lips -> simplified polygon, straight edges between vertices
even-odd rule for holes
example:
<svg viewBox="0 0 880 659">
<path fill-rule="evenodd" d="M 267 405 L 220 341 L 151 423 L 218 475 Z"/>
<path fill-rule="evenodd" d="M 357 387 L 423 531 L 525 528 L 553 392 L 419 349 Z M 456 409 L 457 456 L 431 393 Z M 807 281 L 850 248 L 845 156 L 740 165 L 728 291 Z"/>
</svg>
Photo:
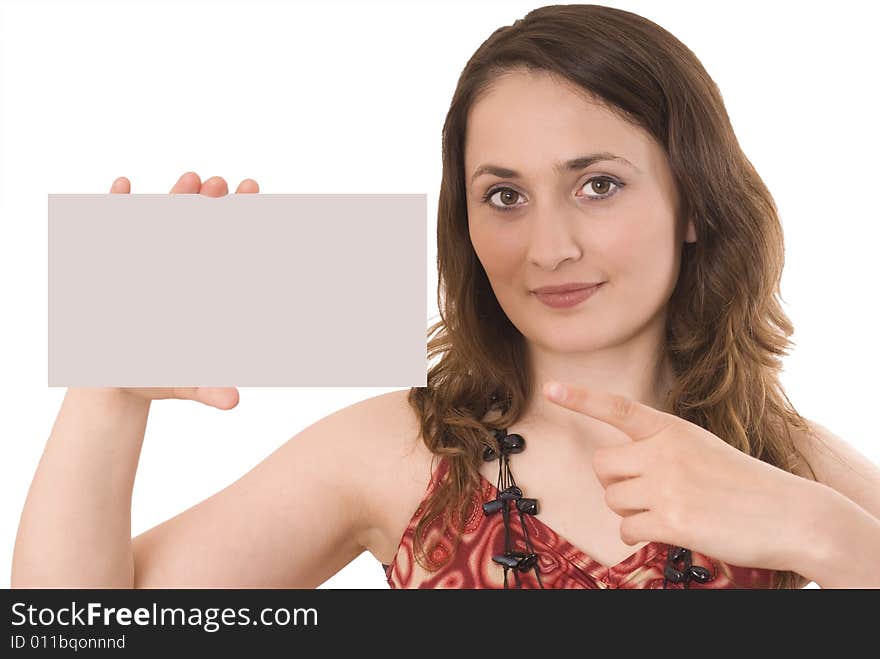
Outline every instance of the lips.
<svg viewBox="0 0 880 659">
<path fill-rule="evenodd" d="M 550 294 L 554 294 L 567 293 L 591 288 L 599 285 L 604 282 L 572 282 L 560 285 L 546 286 L 535 289 L 532 292 L 536 294 L 541 294 L 545 295 Z"/>
<path fill-rule="evenodd" d="M 536 292 L 535 297 L 546 306 L 555 309 L 561 309 L 572 308 L 577 306 L 594 296 L 604 283 L 558 293 L 548 293 Z"/>
</svg>

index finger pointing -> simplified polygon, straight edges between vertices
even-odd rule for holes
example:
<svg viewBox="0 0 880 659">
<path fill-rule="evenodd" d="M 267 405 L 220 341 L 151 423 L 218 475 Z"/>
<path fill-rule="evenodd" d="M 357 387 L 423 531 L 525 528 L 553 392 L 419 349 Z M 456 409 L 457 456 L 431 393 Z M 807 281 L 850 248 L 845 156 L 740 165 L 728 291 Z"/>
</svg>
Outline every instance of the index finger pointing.
<svg viewBox="0 0 880 659">
<path fill-rule="evenodd" d="M 655 434 L 670 423 L 669 415 L 624 396 L 600 390 L 567 384 L 563 384 L 563 394 L 558 398 L 553 392 L 553 385 L 562 383 L 548 383 L 544 388 L 544 394 L 550 400 L 562 406 L 604 422 L 619 429 L 635 440 L 645 439 Z"/>
</svg>

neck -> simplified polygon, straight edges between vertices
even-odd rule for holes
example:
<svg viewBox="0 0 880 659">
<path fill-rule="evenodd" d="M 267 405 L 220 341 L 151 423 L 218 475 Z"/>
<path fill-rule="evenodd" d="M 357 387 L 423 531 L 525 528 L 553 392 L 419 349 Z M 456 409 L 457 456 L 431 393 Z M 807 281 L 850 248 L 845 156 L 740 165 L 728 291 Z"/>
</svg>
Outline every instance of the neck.
<svg viewBox="0 0 880 659">
<path fill-rule="evenodd" d="M 545 398 L 542 392 L 544 384 L 551 380 L 559 381 L 620 395 L 665 412 L 672 412 L 668 395 L 674 381 L 674 371 L 661 346 L 665 319 L 661 316 L 650 326 L 624 343 L 579 353 L 562 352 L 534 343 L 529 343 L 528 352 L 534 386 L 524 417 L 525 423 L 540 423 L 542 427 L 551 427 L 569 437 L 595 436 L 597 432 L 603 433 L 622 434 L 604 423 L 555 404 Z"/>
</svg>

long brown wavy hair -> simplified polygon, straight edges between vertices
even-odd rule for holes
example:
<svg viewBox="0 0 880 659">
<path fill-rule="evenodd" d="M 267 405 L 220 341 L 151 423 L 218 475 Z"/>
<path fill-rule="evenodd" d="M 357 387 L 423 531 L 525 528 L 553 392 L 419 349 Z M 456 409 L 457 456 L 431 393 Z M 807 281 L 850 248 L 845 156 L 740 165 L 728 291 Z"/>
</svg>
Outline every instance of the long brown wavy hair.
<svg viewBox="0 0 880 659">
<path fill-rule="evenodd" d="M 464 163 L 464 143 L 468 110 L 488 91 L 497 76 L 515 70 L 549 72 L 581 87 L 594 99 L 630 123 L 643 127 L 664 147 L 683 203 L 680 211 L 695 222 L 697 241 L 684 244 L 679 279 L 670 300 L 665 343 L 676 377 L 670 397 L 673 413 L 706 429 L 747 454 L 792 473 L 799 461 L 810 466 L 791 438 L 791 428 L 809 431 L 808 422 L 794 409 L 779 382 L 781 358 L 789 352 L 793 326 L 781 307 L 779 287 L 784 260 L 782 228 L 772 196 L 739 145 L 717 86 L 692 51 L 662 27 L 634 13 L 599 5 L 554 5 L 534 9 L 513 24 L 499 28 L 472 55 L 461 74 L 442 131 L 442 174 L 437 223 L 439 321 L 428 328 L 428 358 L 439 358 L 429 369 L 426 387 L 411 388 L 407 399 L 419 416 L 421 436 L 432 453 L 449 461 L 447 476 L 425 503 L 425 511 L 415 530 L 414 551 L 418 564 L 425 566 L 425 531 L 431 521 L 443 515 L 445 535 L 453 538 L 452 553 L 457 549 L 472 495 L 478 491 L 485 448 L 496 446 L 491 430 L 509 427 L 522 415 L 533 389 L 524 338 L 501 309 L 469 238 Z M 800 588 L 810 581 L 792 571 L 779 571 L 772 587 Z M 489 422 L 484 419 L 500 400 L 500 416 Z"/>
</svg>

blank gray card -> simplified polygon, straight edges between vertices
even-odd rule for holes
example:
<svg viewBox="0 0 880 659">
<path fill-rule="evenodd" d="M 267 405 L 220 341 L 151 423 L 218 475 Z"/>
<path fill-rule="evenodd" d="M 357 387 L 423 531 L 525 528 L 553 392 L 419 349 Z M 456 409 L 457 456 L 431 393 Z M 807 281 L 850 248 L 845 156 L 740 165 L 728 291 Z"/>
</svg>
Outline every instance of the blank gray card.
<svg viewBox="0 0 880 659">
<path fill-rule="evenodd" d="M 197 194 L 48 194 L 48 386 L 359 386 L 404 387 L 426 385 L 426 194 L 265 194 L 259 193 L 212 198 Z"/>
</svg>

